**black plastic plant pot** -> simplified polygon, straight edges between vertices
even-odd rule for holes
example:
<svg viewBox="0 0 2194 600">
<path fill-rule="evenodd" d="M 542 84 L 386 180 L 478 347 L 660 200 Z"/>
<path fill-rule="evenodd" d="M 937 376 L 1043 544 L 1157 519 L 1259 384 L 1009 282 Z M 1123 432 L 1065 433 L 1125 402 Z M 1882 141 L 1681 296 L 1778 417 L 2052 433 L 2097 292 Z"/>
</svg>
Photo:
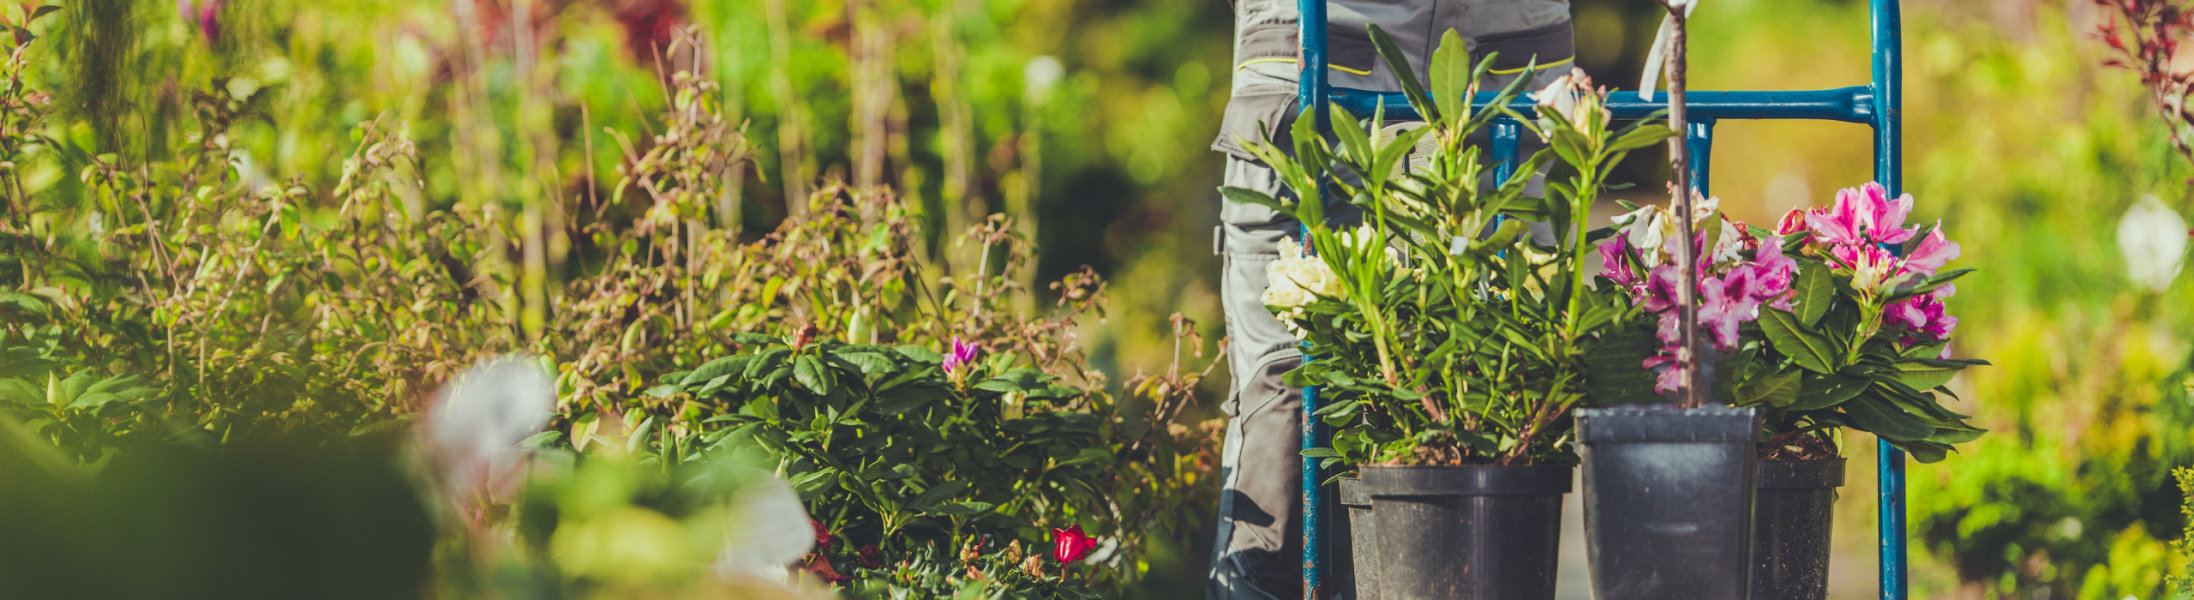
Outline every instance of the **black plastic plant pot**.
<svg viewBox="0 0 2194 600">
<path fill-rule="evenodd" d="M 1792 461 L 1759 461 L 1756 468 L 1757 496 L 1755 503 L 1754 565 L 1751 598 L 1758 600 L 1823 600 L 1826 595 L 1835 490 L 1844 483 L 1845 461 L 1841 458 L 1826 460 Z"/>
<path fill-rule="evenodd" d="M 1379 576 L 1376 548 L 1376 539 L 1372 500 L 1359 477 L 1345 477 L 1340 480 L 1338 488 L 1340 502 L 1347 512 L 1344 523 L 1347 533 L 1343 536 L 1340 551 L 1334 553 L 1338 561 L 1335 566 L 1337 572 L 1336 583 L 1344 589 L 1351 589 L 1356 600 L 1377 600 Z"/>
<path fill-rule="evenodd" d="M 1664 404 L 1576 410 L 1575 419 L 1583 466 L 1585 522 L 1593 597 L 1599 600 L 1744 600 L 1747 596 L 1751 571 L 1754 445 L 1759 419 L 1756 409 L 1713 406 L 1684 410 Z"/>
<path fill-rule="evenodd" d="M 1549 600 L 1554 597 L 1563 495 L 1571 490 L 1573 465 L 1523 466 L 1473 466 L 1363 467 L 1363 486 L 1371 497 L 1376 540 L 1378 599 L 1389 600 L 1482 599 L 1515 600 Z"/>
</svg>

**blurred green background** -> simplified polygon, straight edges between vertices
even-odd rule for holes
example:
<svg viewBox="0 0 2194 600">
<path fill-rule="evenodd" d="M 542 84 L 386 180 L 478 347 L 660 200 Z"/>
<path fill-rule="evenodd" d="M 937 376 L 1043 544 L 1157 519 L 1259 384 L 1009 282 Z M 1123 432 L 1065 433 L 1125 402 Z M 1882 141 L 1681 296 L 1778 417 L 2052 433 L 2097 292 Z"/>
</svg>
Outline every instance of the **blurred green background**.
<svg viewBox="0 0 2194 600">
<path fill-rule="evenodd" d="M 1027 281 L 1052 281 L 1086 263 L 1111 278 L 1109 319 L 1082 324 L 1098 366 L 1120 379 L 1171 360 L 1170 313 L 1186 313 L 1214 340 L 1222 334 L 1210 247 L 1221 158 L 1209 150 L 1229 84 L 1231 9 L 1223 0 L 763 0 L 237 1 L 75 0 L 42 26 L 32 85 L 56 91 L 55 132 L 88 152 L 138 156 L 172 147 L 197 90 L 256 98 L 257 118 L 231 131 L 252 158 L 237 167 L 243 179 L 300 180 L 314 189 L 333 189 L 355 125 L 379 118 L 408 127 L 426 160 L 427 203 L 492 202 L 519 208 L 554 199 L 607 197 L 625 151 L 605 129 L 647 132 L 666 105 L 662 74 L 692 68 L 721 83 L 727 113 L 746 120 L 760 160 L 718 204 L 716 218 L 760 235 L 820 178 L 892 187 L 917 200 L 934 241 L 992 213 L 1013 214 L 1041 248 Z M 1966 251 L 1959 264 L 1980 269 L 1949 303 L 1963 324 L 1956 353 L 1995 361 L 1951 384 L 1989 435 L 1942 463 L 1910 468 L 1915 598 L 2159 598 L 2165 576 L 2187 566 L 2168 546 L 2186 527 L 2169 467 L 2193 463 L 2194 381 L 2189 376 L 2194 294 L 2183 279 L 2158 292 L 2129 283 L 2116 234 L 2121 215 L 2145 193 L 2187 214 L 2189 166 L 2178 162 L 2133 73 L 2101 67 L 2102 47 L 2088 35 L 2103 16 L 2086 0 L 1920 0 L 1906 5 L 1908 190 Z M 1867 4 L 1856 0 L 1712 0 L 1694 17 L 1693 89 L 1829 88 L 1867 82 Z M 1851 124 L 1723 122 L 1713 158 L 1714 189 L 1729 213 L 1761 225 L 1871 178 L 1869 131 Z M 1576 0 L 1578 61 L 1604 85 L 1632 89 L 1659 10 L 1648 0 Z M 1840 507 L 1833 594 L 1856 599 L 1874 593 L 1873 441 L 1850 435 L 1851 476 Z M 1180 539 L 1145 587 L 1152 597 L 1199 597 L 1206 540 Z M 52 161 L 22 166 L 31 190 L 67 203 L 77 174 Z M 1636 153 L 1621 179 L 1656 189 L 1666 170 L 1657 154 Z M 709 45 L 672 47 L 673 31 L 697 25 Z M 1204 411 L 1214 412 L 1224 379 L 1206 385 Z"/>
</svg>

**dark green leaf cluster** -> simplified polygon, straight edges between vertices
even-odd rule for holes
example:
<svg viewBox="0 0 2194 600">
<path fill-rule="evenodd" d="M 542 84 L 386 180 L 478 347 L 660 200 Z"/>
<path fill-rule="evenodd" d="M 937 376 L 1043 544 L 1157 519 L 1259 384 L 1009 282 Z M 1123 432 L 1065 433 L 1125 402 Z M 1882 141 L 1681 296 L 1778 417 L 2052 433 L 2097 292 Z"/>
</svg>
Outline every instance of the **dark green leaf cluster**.
<svg viewBox="0 0 2194 600">
<path fill-rule="evenodd" d="M 953 542 L 976 534 L 1048 548 L 1051 528 L 1083 523 L 1093 529 L 1112 511 L 1107 473 L 1114 460 L 1106 417 L 1066 408 L 1086 393 L 1032 369 L 993 359 L 948 373 L 938 352 L 918 346 L 881 347 L 820 340 L 797 348 L 771 336 L 741 335 L 743 352 L 713 360 L 692 371 L 668 375 L 655 394 L 686 394 L 722 413 L 702 421 L 701 439 L 709 448 L 728 449 L 776 466 L 821 523 L 846 542 L 825 551 L 835 565 L 852 565 L 859 545 L 876 545 L 892 563 L 913 552 L 952 547 Z"/>
<path fill-rule="evenodd" d="M 1747 342 L 1717 368 L 1716 395 L 1723 401 L 1739 406 L 1756 406 L 1768 410 L 1761 441 L 1770 443 L 1794 435 L 1817 435 L 1836 427 L 1848 427 L 1877 435 L 1926 464 L 1942 460 L 1955 444 L 1971 441 L 1985 432 L 1942 405 L 1936 394 L 1956 397 L 1945 385 L 1964 367 L 1989 364 L 1983 360 L 1938 358 L 1948 341 L 1907 340 L 1880 332 L 1880 306 L 1932 291 L 1972 270 L 1959 269 L 1893 283 L 1876 299 L 1851 288 L 1847 278 L 1837 276 L 1828 262 L 1799 257 L 1790 311 L 1764 306 L 1757 322 L 1746 324 L 1740 336 Z M 1795 238 L 1790 243 L 1794 253 L 1803 240 Z"/>
</svg>

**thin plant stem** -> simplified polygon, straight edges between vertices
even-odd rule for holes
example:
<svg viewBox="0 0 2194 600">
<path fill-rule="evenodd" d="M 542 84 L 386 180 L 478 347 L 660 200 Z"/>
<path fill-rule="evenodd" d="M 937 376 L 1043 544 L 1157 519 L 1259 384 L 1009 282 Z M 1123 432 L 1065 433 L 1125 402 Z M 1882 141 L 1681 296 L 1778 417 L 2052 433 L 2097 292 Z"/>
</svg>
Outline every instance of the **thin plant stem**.
<svg viewBox="0 0 2194 600">
<path fill-rule="evenodd" d="M 1687 20 L 1682 7 L 1669 7 L 1673 27 L 1667 65 L 1669 84 L 1670 122 L 1677 135 L 1670 140 L 1672 173 L 1676 183 L 1672 209 L 1679 227 L 1678 262 L 1680 277 L 1676 292 L 1679 315 L 1679 335 L 1681 347 L 1676 357 L 1682 383 L 1678 389 L 1678 405 L 1685 408 L 1695 408 L 1705 405 L 1708 395 L 1698 362 L 1699 355 L 1697 289 L 1697 257 L 1691 198 L 1693 191 L 1688 161 L 1687 134 L 1687 112 L 1685 104 L 1687 65 L 1686 36 Z"/>
</svg>

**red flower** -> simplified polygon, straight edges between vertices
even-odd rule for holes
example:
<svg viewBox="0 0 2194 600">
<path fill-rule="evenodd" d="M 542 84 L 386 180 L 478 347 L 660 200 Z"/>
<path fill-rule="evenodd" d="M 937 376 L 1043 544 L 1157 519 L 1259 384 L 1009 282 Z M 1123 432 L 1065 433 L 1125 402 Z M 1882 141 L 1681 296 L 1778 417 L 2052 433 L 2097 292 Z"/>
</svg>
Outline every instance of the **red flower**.
<svg viewBox="0 0 2194 600">
<path fill-rule="evenodd" d="M 1065 529 L 1054 529 L 1053 541 L 1055 545 L 1053 556 L 1062 563 L 1071 563 L 1085 558 L 1096 546 L 1096 540 L 1082 531 L 1078 524 Z"/>
<path fill-rule="evenodd" d="M 880 568 L 883 564 L 883 560 L 881 550 L 876 546 L 872 544 L 868 544 L 860 547 L 858 551 L 860 561 L 866 568 L 873 569 Z"/>
<path fill-rule="evenodd" d="M 814 531 L 816 545 L 820 547 L 827 546 L 833 542 L 835 538 L 827 529 L 825 525 L 816 520 L 811 519 L 811 525 Z"/>
</svg>

